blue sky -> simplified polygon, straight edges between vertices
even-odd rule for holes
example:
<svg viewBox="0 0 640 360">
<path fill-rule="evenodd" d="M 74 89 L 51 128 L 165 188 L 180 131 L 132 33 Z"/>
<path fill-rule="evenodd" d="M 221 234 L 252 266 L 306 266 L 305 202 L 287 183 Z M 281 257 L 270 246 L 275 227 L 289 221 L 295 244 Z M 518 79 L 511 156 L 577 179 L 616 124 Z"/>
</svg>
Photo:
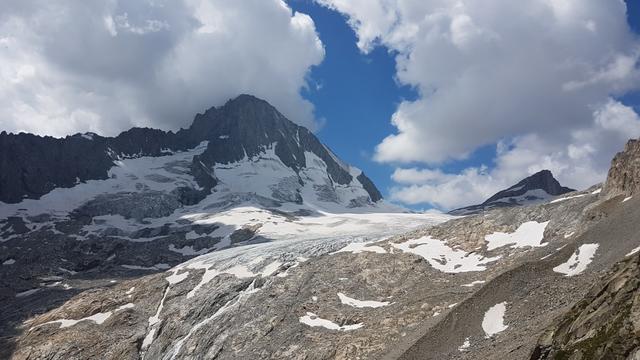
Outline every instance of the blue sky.
<svg viewBox="0 0 640 360">
<path fill-rule="evenodd" d="M 311 69 L 311 81 L 319 86 L 303 92 L 303 96 L 310 100 L 315 106 L 316 113 L 323 123 L 322 127 L 317 134 L 333 151 L 350 164 L 357 164 L 376 184 L 384 194 L 391 183 L 390 176 L 394 169 L 391 165 L 378 163 L 372 160 L 374 147 L 387 135 L 395 130 L 389 120 L 401 100 L 415 98 L 416 92 L 407 86 L 400 86 L 394 81 L 395 71 L 395 59 L 385 48 L 379 47 L 369 54 L 362 54 L 356 45 L 357 41 L 355 34 L 341 14 L 306 0 L 295 0 L 288 3 L 293 9 L 310 15 L 313 19 L 320 37 L 325 47 L 325 60 L 318 66 Z"/>
<path fill-rule="evenodd" d="M 382 46 L 375 47 L 370 53 L 365 54 L 358 49 L 356 33 L 348 24 L 345 16 L 309 0 L 291 0 L 287 3 L 296 11 L 309 14 L 315 22 L 317 32 L 324 45 L 326 52 L 323 62 L 319 65 L 312 68 L 310 78 L 313 85 L 308 91 L 303 91 L 303 96 L 314 104 L 316 115 L 324 123 L 317 135 L 345 160 L 360 167 L 378 186 L 385 196 L 389 197 L 389 190 L 394 184 L 391 177 L 397 164 L 377 162 L 373 160 L 373 149 L 388 135 L 396 131 L 390 120 L 400 101 L 414 99 L 418 96 L 417 91 L 409 86 L 399 85 L 395 80 L 395 53 Z M 487 165 L 490 169 L 495 165 L 493 161 L 496 155 L 495 143 L 478 148 L 467 159 L 443 162 L 438 168 L 448 173 L 456 173 L 468 167 Z M 629 25 L 640 34 L 640 2 L 627 1 Z M 619 97 L 622 102 L 637 109 L 640 105 L 640 92 L 632 92 Z M 413 208 L 430 208 L 428 204 L 414 204 Z"/>
</svg>

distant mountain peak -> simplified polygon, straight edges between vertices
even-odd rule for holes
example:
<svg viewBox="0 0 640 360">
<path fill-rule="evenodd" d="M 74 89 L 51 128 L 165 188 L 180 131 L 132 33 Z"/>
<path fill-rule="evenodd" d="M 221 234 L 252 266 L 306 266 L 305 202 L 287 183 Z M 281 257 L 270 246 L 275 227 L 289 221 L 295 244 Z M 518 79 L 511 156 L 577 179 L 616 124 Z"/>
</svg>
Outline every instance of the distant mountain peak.
<svg viewBox="0 0 640 360">
<path fill-rule="evenodd" d="M 163 156 L 196 148 L 205 141 L 204 151 L 194 155 L 189 171 L 201 189 L 196 197 L 194 190 L 189 190 L 189 203 L 202 198 L 221 182 L 217 172 L 225 173 L 231 166 L 252 168 L 238 176 L 254 179 L 236 190 L 268 197 L 274 196 L 280 200 L 300 202 L 306 196 L 322 193 L 323 199 L 353 207 L 372 205 L 383 198 L 372 182 L 359 170 L 344 163 L 325 146 L 311 131 L 291 121 L 265 100 L 243 93 L 218 107 L 212 107 L 196 116 L 190 127 L 175 132 L 146 128 L 132 128 L 114 137 L 103 137 L 92 133 L 78 134 L 61 139 L 39 137 L 28 134 L 17 135 L 2 133 L 0 143 L 0 202 L 17 203 L 26 198 L 37 199 L 57 188 L 70 188 L 83 181 L 108 179 L 108 171 L 122 159 Z M 282 181 L 266 189 L 262 172 L 270 172 L 270 181 Z M 227 179 L 227 185 L 240 182 Z M 284 187 L 288 196 L 283 195 Z"/>
<path fill-rule="evenodd" d="M 462 215 L 472 214 L 499 207 L 530 205 L 546 201 L 556 196 L 571 192 L 576 190 L 561 185 L 554 177 L 551 171 L 545 169 L 531 175 L 512 186 L 495 194 L 482 203 L 453 210 L 449 214 Z"/>
</svg>

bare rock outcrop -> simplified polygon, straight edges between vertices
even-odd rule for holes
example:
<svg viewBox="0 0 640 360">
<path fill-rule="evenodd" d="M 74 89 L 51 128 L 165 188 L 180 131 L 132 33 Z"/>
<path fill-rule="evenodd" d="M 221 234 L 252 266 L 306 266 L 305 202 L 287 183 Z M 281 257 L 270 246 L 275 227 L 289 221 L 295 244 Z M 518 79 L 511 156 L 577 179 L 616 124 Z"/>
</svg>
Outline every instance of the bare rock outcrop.
<svg viewBox="0 0 640 360">
<path fill-rule="evenodd" d="M 606 182 L 602 192 L 608 197 L 611 197 L 623 194 L 627 196 L 637 193 L 640 188 L 640 140 L 636 139 L 632 139 L 627 142 L 623 151 L 616 154 L 612 161 Z"/>
<path fill-rule="evenodd" d="M 638 359 L 640 355 L 640 255 L 634 255 L 619 263 L 592 288 L 587 295 L 559 320 L 558 324 L 544 333 L 532 354 L 531 360 L 558 359 Z"/>
</svg>

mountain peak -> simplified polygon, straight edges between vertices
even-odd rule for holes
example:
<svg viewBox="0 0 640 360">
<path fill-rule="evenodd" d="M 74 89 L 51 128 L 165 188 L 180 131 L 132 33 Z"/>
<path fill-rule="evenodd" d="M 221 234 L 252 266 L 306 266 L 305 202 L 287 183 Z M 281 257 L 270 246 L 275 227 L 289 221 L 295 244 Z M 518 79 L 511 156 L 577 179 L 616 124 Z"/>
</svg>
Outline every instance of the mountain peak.
<svg viewBox="0 0 640 360">
<path fill-rule="evenodd" d="M 232 104 L 259 104 L 266 105 L 270 107 L 272 105 L 265 100 L 250 94 L 243 93 L 234 98 L 228 100 L 225 104 L 225 106 Z"/>
<path fill-rule="evenodd" d="M 115 137 L 102 137 L 96 134 L 80 134 L 62 139 L 46 138 L 34 138 L 28 135 L 3 135 L 0 139 L 0 153 L 6 156 L 0 165 L 0 202 L 17 203 L 26 198 L 38 199 L 56 188 L 69 188 L 88 180 L 104 180 L 109 178 L 109 171 L 123 159 L 163 156 L 198 148 L 202 151 L 193 156 L 189 170 L 202 191 L 190 192 L 189 202 L 201 199 L 217 185 L 225 186 L 241 182 L 237 179 L 218 179 L 216 172 L 226 173 L 229 168 L 246 166 L 248 171 L 236 175 L 248 179 L 247 186 L 235 187 L 233 191 L 275 198 L 280 201 L 301 202 L 306 195 L 314 197 L 321 192 L 323 200 L 351 207 L 371 205 L 382 198 L 375 186 L 361 171 L 346 164 L 324 146 L 312 132 L 288 119 L 266 101 L 245 93 L 226 102 L 223 106 L 211 108 L 196 116 L 191 126 L 176 133 L 147 128 L 132 128 Z M 274 183 L 264 185 L 267 174 Z M 283 195 L 283 188 L 287 188 L 287 195 Z M 310 189 L 305 196 L 301 191 Z"/>
<path fill-rule="evenodd" d="M 485 205 L 492 204 L 501 199 L 524 195 L 527 191 L 542 190 L 552 196 L 557 196 L 575 190 L 562 186 L 554 177 L 550 170 L 544 169 L 527 177 L 511 187 L 497 193 L 492 196 L 483 203 Z"/>
<path fill-rule="evenodd" d="M 544 169 L 525 178 L 516 184 L 495 194 L 480 204 L 453 210 L 449 213 L 456 215 L 463 215 L 472 214 L 498 207 L 504 207 L 536 204 L 550 199 L 553 197 L 567 193 L 575 190 L 567 187 L 563 187 L 554 177 L 550 170 Z"/>
</svg>

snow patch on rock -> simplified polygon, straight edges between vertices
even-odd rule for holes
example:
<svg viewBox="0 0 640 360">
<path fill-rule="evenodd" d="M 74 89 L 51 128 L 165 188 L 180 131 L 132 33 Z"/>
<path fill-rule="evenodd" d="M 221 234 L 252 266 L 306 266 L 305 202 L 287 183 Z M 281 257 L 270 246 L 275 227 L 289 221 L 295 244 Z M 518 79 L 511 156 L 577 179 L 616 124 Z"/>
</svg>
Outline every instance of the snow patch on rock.
<svg viewBox="0 0 640 360">
<path fill-rule="evenodd" d="M 360 323 L 349 325 L 345 325 L 341 326 L 329 320 L 318 317 L 315 313 L 307 312 L 306 315 L 299 318 L 300 323 L 302 323 L 311 327 L 322 327 L 330 330 L 343 331 L 350 331 L 359 329 L 364 325 Z"/>
<path fill-rule="evenodd" d="M 495 305 L 489 308 L 485 313 L 482 323 L 482 327 L 484 331 L 487 338 L 488 338 L 507 329 L 509 327 L 504 324 L 504 317 L 506 310 L 507 302 L 503 302 Z"/>
<path fill-rule="evenodd" d="M 537 247 L 541 247 L 547 245 L 542 243 L 546 226 L 549 224 L 549 221 L 539 223 L 535 221 L 529 221 L 520 225 L 515 232 L 511 233 L 496 232 L 485 236 L 485 239 L 488 243 L 486 248 L 490 251 L 510 244 L 512 248 Z"/>
<path fill-rule="evenodd" d="M 498 260 L 501 256 L 486 258 L 479 254 L 473 253 L 468 253 L 462 250 L 457 250 L 450 247 L 443 241 L 435 239 L 429 236 L 416 239 L 412 239 L 402 243 L 392 244 L 393 247 L 402 251 L 415 254 L 424 258 L 428 261 L 431 266 L 443 272 L 450 273 L 458 273 L 465 272 L 482 271 L 486 270 L 486 265 L 490 263 Z"/>
<path fill-rule="evenodd" d="M 349 297 L 342 293 L 337 293 L 338 296 L 342 304 L 358 308 L 377 308 L 387 306 L 391 304 L 390 302 L 384 302 L 369 300 L 359 300 Z"/>
<path fill-rule="evenodd" d="M 566 262 L 557 266 L 553 268 L 553 271 L 564 274 L 567 276 L 574 276 L 579 274 L 583 272 L 592 261 L 597 250 L 600 244 L 583 244 L 576 250 Z"/>
</svg>

